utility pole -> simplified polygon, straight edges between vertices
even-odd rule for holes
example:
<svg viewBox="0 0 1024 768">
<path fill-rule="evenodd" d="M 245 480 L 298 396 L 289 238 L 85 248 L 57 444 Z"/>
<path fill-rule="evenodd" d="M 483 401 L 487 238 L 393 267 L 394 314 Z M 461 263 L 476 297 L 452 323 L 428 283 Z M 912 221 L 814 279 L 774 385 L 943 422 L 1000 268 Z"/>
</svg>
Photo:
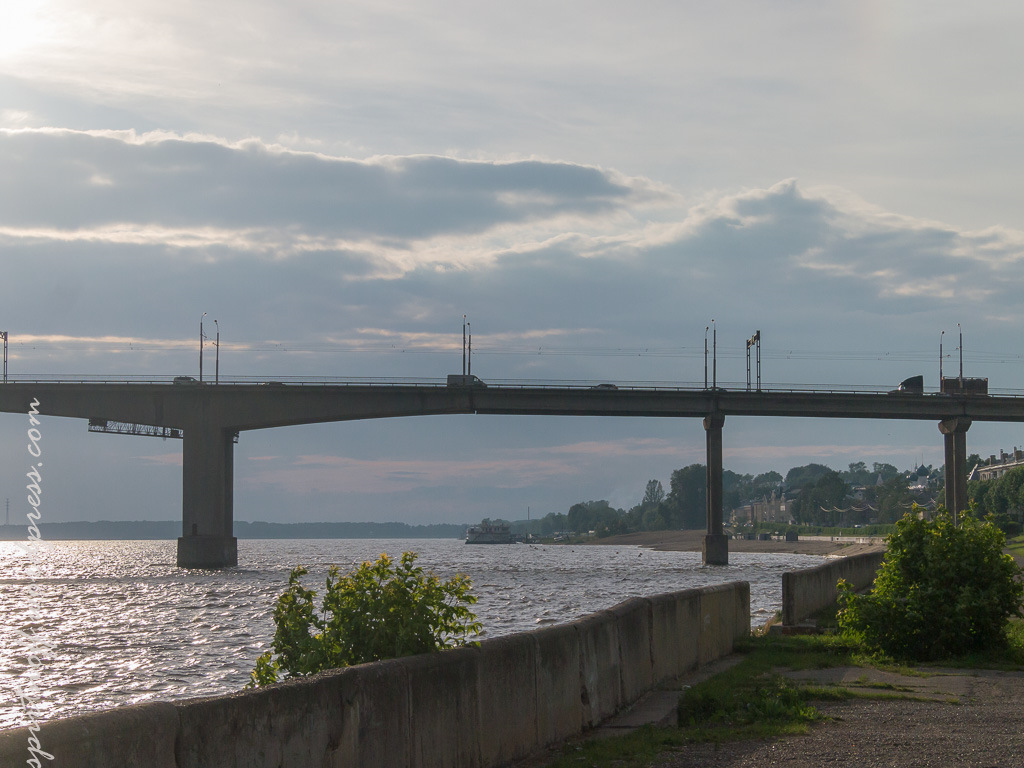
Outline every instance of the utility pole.
<svg viewBox="0 0 1024 768">
<path fill-rule="evenodd" d="M 199 381 L 203 382 L 203 344 L 205 337 L 203 329 L 203 319 L 208 313 L 204 312 L 201 317 L 200 324 L 200 338 L 199 361 Z"/>
<path fill-rule="evenodd" d="M 219 325 L 217 320 L 215 318 L 216 336 L 215 344 L 216 348 L 215 363 L 215 384 L 219 384 Z"/>
<path fill-rule="evenodd" d="M 0 334 L 3 341 L 3 382 L 7 384 L 8 372 L 8 332 L 3 330 Z"/>
<path fill-rule="evenodd" d="M 471 366 L 472 344 L 472 339 L 471 324 L 467 322 L 468 334 L 468 358 L 467 375 L 471 375 Z"/>
<path fill-rule="evenodd" d="M 712 321 L 712 333 L 713 337 L 712 356 L 712 385 L 713 389 L 717 390 L 717 331 L 714 318 Z"/>
<path fill-rule="evenodd" d="M 963 392 L 963 350 L 962 331 L 960 323 L 957 324 L 959 335 L 959 371 L 960 391 Z"/>
<path fill-rule="evenodd" d="M 464 313 L 463 332 L 463 339 L 462 350 L 463 354 L 462 369 L 462 373 L 464 377 L 467 372 L 466 338 L 466 327 L 467 323 L 466 316 Z"/>
</svg>

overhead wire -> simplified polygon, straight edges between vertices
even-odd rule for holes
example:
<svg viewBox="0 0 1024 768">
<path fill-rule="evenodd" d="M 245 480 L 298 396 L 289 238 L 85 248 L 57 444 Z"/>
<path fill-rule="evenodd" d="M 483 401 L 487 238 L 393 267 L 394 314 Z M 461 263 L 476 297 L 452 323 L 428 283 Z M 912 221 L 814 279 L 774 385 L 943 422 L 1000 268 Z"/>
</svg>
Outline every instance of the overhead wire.
<svg viewBox="0 0 1024 768">
<path fill-rule="evenodd" d="M 488 343 L 478 337 L 473 350 L 475 355 L 492 356 L 628 357 L 699 359 L 705 356 L 704 346 L 635 346 L 537 345 Z M 364 343 L 290 341 L 274 342 L 260 341 L 250 342 L 221 340 L 221 350 L 262 354 L 293 354 L 330 352 L 366 354 L 401 354 L 410 355 L 449 354 L 460 347 L 456 344 L 418 343 L 406 344 L 390 342 Z M 763 348 L 761 355 L 764 360 L 837 361 L 855 362 L 934 363 L 937 356 L 933 351 L 913 350 L 828 350 L 773 348 Z M 95 339 L 50 341 L 36 340 L 20 342 L 15 337 L 10 340 L 11 350 L 50 350 L 73 349 L 82 353 L 127 352 L 176 352 L 188 350 L 190 341 L 183 340 L 148 342 L 139 339 L 131 342 L 99 342 Z M 975 364 L 1024 364 L 1024 353 L 1008 354 L 1004 351 L 972 350 L 964 354 L 963 361 Z M 719 346 L 716 354 L 719 359 L 736 359 L 745 357 L 745 349 Z M 955 365 L 959 357 L 955 352 L 943 356 L 946 365 Z"/>
</svg>

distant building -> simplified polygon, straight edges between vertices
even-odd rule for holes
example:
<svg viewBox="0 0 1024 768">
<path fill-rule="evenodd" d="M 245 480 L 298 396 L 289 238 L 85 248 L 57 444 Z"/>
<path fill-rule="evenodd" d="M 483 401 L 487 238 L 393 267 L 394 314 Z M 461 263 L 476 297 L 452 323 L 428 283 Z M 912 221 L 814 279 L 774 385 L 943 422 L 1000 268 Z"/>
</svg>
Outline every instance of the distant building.
<svg viewBox="0 0 1024 768">
<path fill-rule="evenodd" d="M 773 490 L 770 497 L 765 496 L 760 500 L 752 501 L 731 511 L 731 517 L 734 524 L 742 525 L 749 523 L 776 523 L 789 524 L 791 519 L 787 511 L 787 502 L 784 494 L 779 495 Z"/>
<path fill-rule="evenodd" d="M 968 481 L 976 479 L 986 481 L 998 478 L 1013 469 L 1024 466 L 1024 451 L 1015 447 L 1011 453 L 1007 453 L 1001 450 L 998 458 L 992 454 L 985 463 L 976 465 L 969 473 Z"/>
</svg>

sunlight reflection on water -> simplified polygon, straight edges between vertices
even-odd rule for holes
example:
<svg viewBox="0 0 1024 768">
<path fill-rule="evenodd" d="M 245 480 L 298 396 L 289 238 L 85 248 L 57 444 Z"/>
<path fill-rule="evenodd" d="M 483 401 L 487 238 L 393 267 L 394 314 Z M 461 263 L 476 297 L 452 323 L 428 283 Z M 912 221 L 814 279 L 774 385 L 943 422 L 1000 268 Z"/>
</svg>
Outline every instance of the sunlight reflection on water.
<svg viewBox="0 0 1024 768">
<path fill-rule="evenodd" d="M 46 542 L 35 573 L 27 571 L 28 557 L 9 543 L 0 543 L 0 585 L 3 593 L 0 653 L 0 684 L 5 692 L 0 728 L 24 724 L 24 711 L 14 705 L 13 684 L 26 673 L 27 661 L 13 634 L 27 626 L 28 601 L 45 619 L 36 630 L 52 644 L 52 653 L 43 656 L 37 713 L 46 720 L 124 704 L 212 695 L 242 689 L 258 655 L 268 648 L 273 634 L 272 610 L 275 599 L 284 590 L 291 568 L 300 563 L 310 570 L 303 584 L 315 589 L 324 582 L 329 564 L 347 568 L 385 552 L 395 557 L 408 549 L 421 553 L 418 563 L 445 579 L 460 571 L 470 576 L 486 638 L 568 621 L 627 599 L 735 580 L 750 581 L 752 624 L 762 624 L 781 607 L 781 572 L 820 564 L 821 558 L 801 555 L 730 553 L 730 566 L 703 567 L 699 552 L 656 552 L 631 546 L 467 546 L 460 540 L 239 540 L 239 567 L 220 571 L 188 571 L 177 568 L 174 541 L 108 541 Z M 40 587 L 30 596 L 27 586 L 34 582 Z"/>
</svg>

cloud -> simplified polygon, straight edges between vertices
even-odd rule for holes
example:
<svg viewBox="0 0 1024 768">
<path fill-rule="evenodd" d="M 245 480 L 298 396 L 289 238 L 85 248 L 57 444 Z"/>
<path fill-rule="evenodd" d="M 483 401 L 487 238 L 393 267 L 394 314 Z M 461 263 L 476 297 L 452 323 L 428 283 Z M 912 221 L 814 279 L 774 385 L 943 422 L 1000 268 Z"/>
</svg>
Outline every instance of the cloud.
<svg viewBox="0 0 1024 768">
<path fill-rule="evenodd" d="M 899 456 L 909 460 L 921 455 L 921 447 L 917 445 L 861 444 L 801 444 L 781 446 L 737 446 L 723 449 L 723 458 L 732 461 L 750 461 L 755 460 L 766 466 L 782 466 L 782 462 L 797 460 L 801 461 L 808 457 L 817 457 L 821 463 L 836 459 L 855 461 L 881 457 L 890 457 Z"/>
<path fill-rule="evenodd" d="M 667 456 L 678 457 L 691 454 L 694 450 L 678 441 L 671 441 L 659 438 L 627 438 L 627 439 L 603 441 L 588 441 L 536 449 L 532 453 L 556 455 L 571 455 L 577 458 L 596 459 L 631 457 L 658 457 Z"/>
<path fill-rule="evenodd" d="M 495 378 L 702 382 L 703 328 L 718 318 L 720 361 L 743 359 L 735 342 L 762 328 L 766 360 L 786 361 L 766 369 L 768 381 L 872 383 L 903 379 L 902 371 L 873 374 L 866 364 L 854 372 L 813 364 L 814 354 L 918 348 L 959 321 L 986 337 L 986 355 L 1013 348 L 1009 325 L 1024 319 L 1018 297 L 1024 288 L 1024 233 L 1003 227 L 974 231 L 890 212 L 836 188 L 804 189 L 794 180 L 712 196 L 686 207 L 675 192 L 610 170 L 530 159 L 502 162 L 430 156 L 351 158 L 294 152 L 253 140 L 234 143 L 199 135 L 34 130 L 0 132 L 0 155 L 11 159 L 11 172 L 0 181 L 0 244 L 5 256 L 0 302 L 33 322 L 13 327 L 11 350 L 23 370 L 43 370 L 88 354 L 88 368 L 171 375 L 194 363 L 198 317 L 220 319 L 226 374 L 440 377 L 458 366 L 462 314 L 470 315 L 481 374 Z M 721 381 L 743 380 L 738 366 L 724 365 Z"/>
<path fill-rule="evenodd" d="M 161 454 L 149 455 L 138 455 L 133 457 L 151 465 L 165 467 L 180 467 L 184 464 L 181 452 Z"/>
<path fill-rule="evenodd" d="M 578 165 L 527 160 L 499 163 L 430 156 L 382 157 L 357 160 L 290 151 L 254 140 L 231 144 L 204 137 L 110 131 L 45 130 L 0 131 L 0 155 L 7 171 L 0 183 L 0 232 L 12 238 L 95 241 L 127 245 L 163 244 L 178 248 L 210 248 L 215 245 L 258 253 L 302 252 L 312 250 L 367 250 L 372 254 L 400 253 L 428 240 L 442 250 L 447 239 L 513 229 L 532 222 L 608 216 L 653 194 L 646 183 Z M 420 248 L 418 262 L 461 262 L 457 254 L 432 258 L 430 245 Z"/>
</svg>

